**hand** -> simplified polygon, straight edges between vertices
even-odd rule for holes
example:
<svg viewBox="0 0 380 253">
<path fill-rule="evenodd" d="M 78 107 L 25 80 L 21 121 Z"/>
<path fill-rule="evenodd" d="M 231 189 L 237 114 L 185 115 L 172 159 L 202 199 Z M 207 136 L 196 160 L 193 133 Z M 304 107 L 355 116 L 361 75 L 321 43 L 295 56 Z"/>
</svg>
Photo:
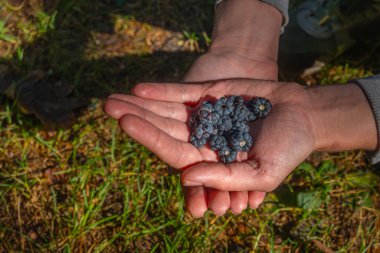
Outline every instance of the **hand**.
<svg viewBox="0 0 380 253">
<path fill-rule="evenodd" d="M 223 47 L 224 52 L 218 52 L 211 47 L 210 51 L 198 58 L 186 75 L 184 79 L 185 82 L 198 82 L 210 80 L 230 79 L 235 77 L 246 78 L 252 78 L 277 80 L 277 67 L 276 62 L 260 60 L 258 56 L 254 59 L 249 59 L 239 54 L 235 48 Z M 184 186 L 184 195 L 186 208 L 193 217 L 202 217 L 204 213 L 209 207 L 216 215 L 223 215 L 229 208 L 235 214 L 239 214 L 249 206 L 254 209 L 258 208 L 260 204 L 264 201 L 265 196 L 265 192 L 253 191 L 248 192 L 246 191 L 239 192 L 235 191 L 231 192 L 217 190 L 212 188 L 208 188 L 201 186 Z"/>
<path fill-rule="evenodd" d="M 193 108 L 177 103 L 168 103 L 150 100 L 132 96 L 122 95 L 115 94 L 109 97 L 105 106 L 105 111 L 114 118 L 119 120 L 120 126 L 125 126 L 128 124 L 132 124 L 137 127 L 136 122 L 132 123 L 128 123 L 126 117 L 133 115 L 137 116 L 149 122 L 152 128 L 142 130 L 153 138 L 158 138 L 164 133 L 159 133 L 155 136 L 151 136 L 152 132 L 157 130 L 154 125 L 159 126 L 160 129 L 173 138 L 164 140 L 166 144 L 158 142 L 154 144 L 155 148 L 160 149 L 161 145 L 171 145 L 180 142 L 188 142 L 189 130 L 186 122 L 191 109 Z M 229 208 L 235 215 L 246 209 L 248 201 L 252 208 L 256 208 L 263 201 L 265 196 L 265 192 L 228 192 L 200 186 L 194 187 L 184 187 L 185 201 L 187 209 L 193 217 L 202 217 L 204 213 L 209 207 L 216 215 L 223 215 Z M 178 169 L 189 164 L 206 159 L 210 161 L 217 161 L 217 157 L 212 150 L 202 149 L 206 153 L 199 158 L 199 151 L 190 144 L 186 143 L 183 147 L 192 151 L 180 151 L 184 158 L 176 158 L 169 153 L 173 150 L 162 150 L 165 157 L 164 161 L 171 161 L 168 164 Z M 186 155 L 190 157 L 183 162 L 179 160 L 177 165 L 173 160 L 180 159 L 185 159 Z M 178 155 L 173 152 L 172 155 Z M 198 156 L 197 158 L 192 156 Z"/>
<path fill-rule="evenodd" d="M 278 43 L 282 17 L 277 10 L 270 6 L 259 1 L 251 0 L 246 1 L 226 1 L 219 4 L 217 10 L 212 43 L 207 53 L 198 58 L 183 79 L 184 82 L 201 82 L 215 80 L 239 78 L 251 78 L 269 80 L 277 80 L 278 72 L 276 63 Z M 209 208 L 217 215 L 223 215 L 229 208 L 234 214 L 238 214 L 247 208 L 248 204 L 252 208 L 257 208 L 263 201 L 265 197 L 265 192 L 253 191 L 249 192 L 245 191 L 241 192 L 227 192 L 201 186 L 185 186 L 184 189 L 186 208 L 193 216 L 197 217 L 202 216 L 205 211 Z"/>
<path fill-rule="evenodd" d="M 374 149 L 377 145 L 377 137 L 375 121 L 367 100 L 360 89 L 355 85 L 337 85 L 307 89 L 297 84 L 247 80 L 233 80 L 201 85 L 151 84 L 140 84 L 133 90 L 136 96 L 114 95 L 107 100 L 105 111 L 118 120 L 122 129 L 132 137 L 152 151 L 171 166 L 184 170 L 181 179 L 184 186 L 204 187 L 233 192 L 240 191 L 268 192 L 274 190 L 290 172 L 314 150 L 331 151 L 353 149 Z M 194 108 L 185 104 L 200 103 L 203 97 L 212 96 L 217 98 L 228 95 L 264 96 L 273 103 L 272 113 L 266 119 L 253 123 L 251 129 L 255 144 L 248 153 L 241 153 L 238 158 L 238 162 L 226 165 L 218 162 L 215 152 L 206 147 L 198 149 L 188 143 L 189 133 L 186 121 Z M 193 215 L 200 216 L 207 205 L 202 188 L 198 191 L 192 193 L 199 207 Z M 248 198 L 240 192 L 236 198 Z"/>
<path fill-rule="evenodd" d="M 239 78 L 250 78 L 272 80 L 277 80 L 277 52 L 282 16 L 276 9 L 260 1 L 254 0 L 244 0 L 240 1 L 225 1 L 218 5 L 216 13 L 212 44 L 206 53 L 197 59 L 183 79 L 184 82 L 202 82 L 212 80 Z M 184 187 L 186 208 L 194 217 L 200 217 L 209 207 L 216 215 L 222 215 L 229 209 L 236 214 L 242 212 L 249 204 L 251 208 L 257 208 L 263 201 L 265 196 L 265 192 L 229 192 L 199 186 L 195 187 Z M 122 99 L 126 98 L 131 99 L 130 97 L 116 96 Z M 115 117 L 120 117 L 123 115 L 118 115 Z"/>
<path fill-rule="evenodd" d="M 215 179 L 214 170 L 225 169 L 232 173 L 241 172 L 241 176 L 247 176 L 247 172 L 252 173 L 257 172 L 260 177 L 255 184 L 242 182 L 238 187 L 230 187 L 231 182 L 225 182 L 228 178 L 233 179 L 230 175 L 214 186 L 209 180 L 206 186 L 223 190 L 242 191 L 252 190 L 271 191 L 277 186 L 272 181 L 282 181 L 290 172 L 289 168 L 294 168 L 309 154 L 316 148 L 315 136 L 310 114 L 312 107 L 308 101 L 308 97 L 304 88 L 297 84 L 282 84 L 268 81 L 236 80 L 222 81 L 212 84 L 197 85 L 157 84 L 141 84 L 135 87 L 134 92 L 136 96 L 112 95 L 107 102 L 105 109 L 108 114 L 120 120 L 121 127 L 133 138 L 150 149 L 171 166 L 185 171 L 182 177 L 186 186 L 200 185 L 198 180 L 192 182 L 187 180 L 190 172 L 207 167 L 205 171 Z M 229 95 L 260 96 L 268 98 L 272 103 L 273 107 L 271 115 L 265 119 L 251 124 L 252 133 L 255 143 L 249 153 L 240 153 L 238 158 L 239 162 L 226 165 L 218 163 L 217 153 L 206 147 L 196 148 L 187 142 L 189 137 L 189 130 L 186 122 L 194 108 L 185 104 L 199 104 L 203 98 L 211 96 L 217 98 Z"/>
<path fill-rule="evenodd" d="M 225 79 L 248 78 L 267 80 L 272 80 L 274 81 L 278 79 L 278 70 L 275 60 L 269 59 L 264 59 L 258 56 L 247 57 L 240 52 L 238 52 L 236 48 L 225 46 L 223 50 L 211 47 L 208 52 L 199 57 L 194 63 L 183 79 L 183 82 L 188 83 L 211 81 Z"/>
</svg>

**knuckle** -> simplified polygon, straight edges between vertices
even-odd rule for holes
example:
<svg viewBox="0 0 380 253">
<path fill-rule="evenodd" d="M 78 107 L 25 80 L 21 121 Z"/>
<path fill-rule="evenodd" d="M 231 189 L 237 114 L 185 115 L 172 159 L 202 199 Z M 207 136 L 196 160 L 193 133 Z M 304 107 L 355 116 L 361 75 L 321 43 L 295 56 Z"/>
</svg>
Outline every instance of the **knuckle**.
<svg viewBox="0 0 380 253">
<path fill-rule="evenodd" d="M 173 163 L 174 167 L 178 168 L 182 167 L 185 155 L 185 154 L 184 150 L 182 146 L 178 145 L 177 150 L 177 154 L 175 159 Z"/>
<path fill-rule="evenodd" d="M 172 103 L 167 104 L 168 108 L 167 107 L 168 111 L 168 116 L 169 118 L 173 118 L 175 117 L 175 113 L 174 104 Z"/>
<path fill-rule="evenodd" d="M 184 85 L 180 85 L 179 88 L 180 86 L 181 101 L 183 102 L 187 102 L 187 100 L 188 96 L 187 91 Z"/>
<path fill-rule="evenodd" d="M 225 164 L 225 169 L 226 173 L 225 180 L 229 181 L 228 182 L 228 183 L 221 182 L 219 189 L 223 191 L 229 191 L 227 190 L 231 187 L 229 185 L 233 186 L 235 183 L 236 178 L 235 180 L 233 173 L 233 169 L 231 165 L 229 164 Z"/>
<path fill-rule="evenodd" d="M 213 81 L 209 83 L 204 87 L 203 94 L 220 95 L 221 91 L 222 91 L 223 96 L 226 91 L 226 89 L 229 85 L 230 84 L 228 83 L 233 81 L 225 80 L 220 80 L 218 81 Z"/>
<path fill-rule="evenodd" d="M 164 121 L 162 122 L 164 122 L 164 126 L 168 135 L 172 137 L 174 137 L 174 128 L 172 124 L 171 124 L 166 120 Z"/>
<path fill-rule="evenodd" d="M 154 141 L 154 146 L 159 149 L 163 148 L 162 136 L 157 128 L 154 135 L 155 136 Z"/>
</svg>

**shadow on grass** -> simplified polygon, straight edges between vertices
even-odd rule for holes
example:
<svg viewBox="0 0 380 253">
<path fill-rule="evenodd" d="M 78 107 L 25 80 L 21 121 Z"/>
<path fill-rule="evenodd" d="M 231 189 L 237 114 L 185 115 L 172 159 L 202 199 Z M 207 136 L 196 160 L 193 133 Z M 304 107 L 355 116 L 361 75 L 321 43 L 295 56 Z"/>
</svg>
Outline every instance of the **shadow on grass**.
<svg viewBox="0 0 380 253">
<path fill-rule="evenodd" d="M 46 91 L 35 94 L 33 83 L 29 83 L 27 88 L 19 92 L 29 99 L 25 107 L 45 123 L 50 120 L 60 123 L 71 122 L 75 117 L 70 114 L 80 106 L 88 104 L 88 98 L 103 98 L 113 92 L 126 93 L 138 82 L 178 82 L 199 54 L 196 50 L 185 50 L 184 46 L 178 43 L 178 35 L 185 31 L 189 32 L 191 39 L 201 42 L 201 49 L 206 47 L 199 38 L 201 33 L 211 34 L 214 8 L 214 0 L 158 0 L 154 1 L 144 0 L 101 0 L 97 1 L 83 0 L 25 0 L 32 2 L 44 2 L 42 12 L 48 17 L 56 17 L 50 26 L 40 22 L 36 29 L 48 30 L 30 44 L 22 45 L 23 55 L 21 62 L 17 53 L 10 57 L 0 57 L 0 63 L 10 67 L 15 74 L 13 79 L 18 81 L 27 76 L 34 70 L 39 69 L 46 74 L 39 82 L 44 84 L 39 88 Z M 41 11 L 26 4 L 24 8 L 17 12 L 5 11 L 14 18 L 10 20 L 21 34 L 30 32 L 28 26 L 22 24 L 35 19 Z M 351 52 L 351 62 L 362 65 L 374 58 L 380 47 L 374 47 L 372 51 L 363 53 L 363 48 L 371 48 L 364 43 L 375 44 L 371 41 L 358 44 Z M 72 90 L 71 96 L 77 97 L 72 106 L 60 97 L 50 96 L 46 90 L 53 89 L 58 81 L 67 86 L 64 96 Z M 377 70 L 380 64 L 378 58 L 370 64 Z M 53 115 L 66 115 L 70 115 L 57 118 Z M 291 75 L 285 80 L 293 80 Z M 297 61 L 304 65 L 306 61 Z M 156 34 L 151 26 L 155 26 Z M 0 86 L 0 92 L 5 88 Z M 62 110 L 62 104 L 67 105 Z M 120 20 L 128 21 L 119 23 Z M 345 57 L 345 62 L 350 57 Z"/>
<path fill-rule="evenodd" d="M 21 62 L 17 53 L 7 58 L 0 58 L 0 63 L 9 67 L 14 74 L 14 80 L 18 81 L 27 76 L 34 70 L 42 70 L 45 74 L 40 83 L 44 82 L 44 87 L 54 86 L 57 81 L 74 88 L 71 95 L 86 103 L 88 98 L 103 98 L 113 92 L 128 93 L 132 86 L 139 82 L 178 82 L 199 54 L 194 51 L 185 50 L 177 41 L 168 42 L 173 36 L 177 36 L 184 31 L 194 32 L 198 35 L 204 31 L 211 32 L 214 1 L 186 0 L 132 1 L 103 0 L 99 1 L 79 0 L 49 0 L 44 3 L 43 13 L 55 18 L 51 29 L 29 44 L 23 46 L 23 56 Z M 26 20 L 16 18 L 21 16 L 32 19 L 36 16 L 36 9 L 27 4 L 19 11 L 11 14 L 17 17 L 10 21 L 19 29 Z M 115 34 L 115 28 L 118 17 L 125 20 L 135 20 L 140 23 L 140 27 L 131 27 L 123 28 L 127 34 Z M 151 36 L 155 36 L 147 25 L 154 25 L 158 30 L 156 40 L 160 41 L 159 46 L 151 45 L 145 39 L 143 34 L 138 34 L 137 29 L 145 29 Z M 42 98 L 32 92 L 36 104 L 42 100 L 49 102 L 49 110 L 56 110 L 58 114 L 64 112 L 54 107 L 60 107 L 55 97 L 47 94 Z M 91 57 L 88 52 L 89 45 L 99 46 L 99 43 L 112 51 L 105 55 L 101 52 L 93 52 Z M 32 113 L 38 114 L 44 108 L 31 108 Z M 130 47 L 121 52 L 115 52 L 126 45 Z M 169 49 L 164 47 L 167 42 L 172 44 Z M 34 89 L 34 84 L 28 84 L 30 89 Z M 164 31 L 170 32 L 161 38 Z M 28 93 L 23 90 L 19 93 Z"/>
</svg>

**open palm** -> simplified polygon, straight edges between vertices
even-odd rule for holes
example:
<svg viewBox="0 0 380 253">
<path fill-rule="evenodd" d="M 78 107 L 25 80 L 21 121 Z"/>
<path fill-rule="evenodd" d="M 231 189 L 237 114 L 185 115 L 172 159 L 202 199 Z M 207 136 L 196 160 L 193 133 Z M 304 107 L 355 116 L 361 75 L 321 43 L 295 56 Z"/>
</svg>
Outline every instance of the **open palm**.
<svg viewBox="0 0 380 253">
<path fill-rule="evenodd" d="M 268 81 L 260 81 L 244 79 L 235 80 L 221 81 L 201 85 L 181 84 L 141 84 L 135 87 L 134 96 L 114 95 L 109 98 L 106 105 L 106 112 L 113 117 L 119 119 L 120 125 L 130 136 L 151 150 L 171 166 L 184 170 L 182 174 L 182 182 L 184 186 L 192 186 L 194 190 L 190 193 L 196 201 L 192 202 L 193 215 L 201 216 L 208 201 L 205 197 L 212 198 L 215 204 L 219 198 L 225 201 L 225 196 L 219 192 L 230 192 L 230 200 L 239 203 L 247 202 L 248 194 L 262 194 L 275 189 L 288 174 L 316 148 L 315 133 L 311 126 L 313 117 L 312 108 L 308 101 L 305 90 L 297 84 L 284 84 Z M 238 158 L 238 162 L 226 165 L 219 162 L 216 153 L 207 147 L 198 149 L 188 143 L 189 135 L 189 129 L 186 122 L 197 104 L 205 98 L 212 97 L 218 98 L 227 95 L 262 96 L 268 98 L 273 105 L 271 116 L 252 124 L 251 130 L 255 143 L 251 150 L 247 153 L 241 153 Z M 205 196 L 203 187 L 210 189 L 217 189 Z"/>
<path fill-rule="evenodd" d="M 277 80 L 278 75 L 277 72 L 276 55 L 275 51 L 267 50 L 260 51 L 259 47 L 250 48 L 250 58 L 245 54 L 239 53 L 240 47 L 235 44 L 232 46 L 227 44 L 220 47 L 210 47 L 209 51 L 197 59 L 183 78 L 183 82 L 203 82 L 211 80 L 216 80 L 240 78 L 250 78 L 268 80 Z M 266 193 L 258 191 L 223 191 L 212 188 L 200 186 L 183 186 L 186 208 L 193 216 L 198 217 L 202 216 L 207 209 L 211 209 L 216 215 L 222 215 L 229 209 L 235 214 L 239 214 L 249 206 L 254 209 L 258 207 L 264 200 Z"/>
</svg>

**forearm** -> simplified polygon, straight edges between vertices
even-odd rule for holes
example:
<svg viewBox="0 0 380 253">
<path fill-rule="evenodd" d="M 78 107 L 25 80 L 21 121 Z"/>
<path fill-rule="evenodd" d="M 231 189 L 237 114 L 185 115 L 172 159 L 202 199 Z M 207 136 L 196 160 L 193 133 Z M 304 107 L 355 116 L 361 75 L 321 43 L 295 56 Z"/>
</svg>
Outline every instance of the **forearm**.
<svg viewBox="0 0 380 253">
<path fill-rule="evenodd" d="M 361 89 L 356 84 L 349 84 L 345 85 L 335 85 L 307 88 L 307 92 L 309 96 L 312 107 L 312 125 L 315 126 L 316 138 L 316 148 L 320 151 L 335 151 L 361 149 L 372 150 L 376 149 L 378 142 L 376 125 L 374 115 L 369 104 L 367 99 Z"/>
<path fill-rule="evenodd" d="M 229 1 L 224 1 L 217 6 L 213 35 L 213 40 L 209 52 L 221 53 L 230 51 L 248 58 L 256 60 L 276 62 L 277 60 L 279 37 L 283 18 L 281 13 L 275 8 L 267 4 L 257 0 L 233 0 Z"/>
</svg>

